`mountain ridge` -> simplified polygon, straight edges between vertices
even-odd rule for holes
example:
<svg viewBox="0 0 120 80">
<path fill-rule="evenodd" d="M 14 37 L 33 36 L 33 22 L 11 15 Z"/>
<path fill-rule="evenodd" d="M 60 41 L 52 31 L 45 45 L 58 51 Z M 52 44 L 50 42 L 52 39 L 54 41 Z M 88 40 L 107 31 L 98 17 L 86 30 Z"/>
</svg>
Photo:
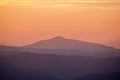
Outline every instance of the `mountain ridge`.
<svg viewBox="0 0 120 80">
<path fill-rule="evenodd" d="M 95 43 L 82 41 L 78 40 L 65 38 L 60 36 L 56 36 L 56 37 L 49 39 L 39 41 L 35 43 L 24 46 L 25 48 L 29 48 L 42 49 L 71 49 L 86 50 L 90 51 L 88 50 L 92 51 L 91 50 L 93 51 L 98 50 L 104 50 L 102 51 L 106 50 L 104 51 L 109 50 L 107 51 L 111 50 L 109 51 L 113 50 L 114 52 L 115 48 L 106 46 L 102 44 Z"/>
</svg>

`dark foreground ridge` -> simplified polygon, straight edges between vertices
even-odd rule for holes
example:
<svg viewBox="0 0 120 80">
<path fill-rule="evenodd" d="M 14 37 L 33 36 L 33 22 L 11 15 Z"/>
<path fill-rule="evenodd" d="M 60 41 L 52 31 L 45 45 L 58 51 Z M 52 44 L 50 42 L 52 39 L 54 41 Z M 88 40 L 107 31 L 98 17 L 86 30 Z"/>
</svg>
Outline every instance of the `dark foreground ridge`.
<svg viewBox="0 0 120 80">
<path fill-rule="evenodd" d="M 0 53 L 0 80 L 120 80 L 120 56 L 102 57 L 92 57 L 84 56 L 62 55 L 58 55 L 49 53 L 45 54 L 25 52 L 12 51 L 6 52 L 7 51 L 3 52 L 3 50 L 1 55 Z"/>
</svg>

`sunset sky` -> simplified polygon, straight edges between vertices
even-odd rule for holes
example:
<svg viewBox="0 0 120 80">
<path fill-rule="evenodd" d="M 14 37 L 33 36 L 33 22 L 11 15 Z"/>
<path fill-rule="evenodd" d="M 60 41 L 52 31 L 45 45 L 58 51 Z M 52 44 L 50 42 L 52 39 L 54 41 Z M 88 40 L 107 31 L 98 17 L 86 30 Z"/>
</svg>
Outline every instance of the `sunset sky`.
<svg viewBox="0 0 120 80">
<path fill-rule="evenodd" d="M 21 46 L 33 43 L 40 40 L 47 39 L 57 36 L 61 36 L 80 40 L 92 42 L 99 43 L 118 48 L 120 48 L 120 0 L 0 0 L 0 45 Z"/>
</svg>

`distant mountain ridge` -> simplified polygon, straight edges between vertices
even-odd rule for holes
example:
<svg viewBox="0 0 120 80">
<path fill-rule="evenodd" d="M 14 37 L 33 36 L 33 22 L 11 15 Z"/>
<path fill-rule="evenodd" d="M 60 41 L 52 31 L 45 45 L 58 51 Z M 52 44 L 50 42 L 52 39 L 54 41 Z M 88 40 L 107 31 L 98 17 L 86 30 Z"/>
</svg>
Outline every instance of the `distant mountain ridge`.
<svg viewBox="0 0 120 80">
<path fill-rule="evenodd" d="M 69 39 L 59 36 L 46 40 L 44 40 L 28 45 L 23 47 L 27 48 L 42 49 L 65 49 L 80 50 L 95 51 L 104 51 L 102 52 L 107 51 L 112 51 L 116 50 L 116 49 L 112 47 L 108 47 L 104 45 L 95 43 L 88 42 L 71 39 Z"/>
<path fill-rule="evenodd" d="M 116 49 L 112 47 L 107 47 L 107 46 L 95 43 L 93 43 L 82 41 L 72 39 L 68 39 L 63 37 L 58 36 L 50 39 L 39 41 L 35 43 L 21 47 L 9 46 L 0 46 L 0 54 L 5 54 L 3 53 L 9 54 L 11 51 L 11 53 L 18 52 L 29 52 L 33 53 L 48 54 L 66 55 L 84 56 L 99 57 L 105 57 L 116 56 L 120 56 L 120 50 L 118 49 Z"/>
</svg>

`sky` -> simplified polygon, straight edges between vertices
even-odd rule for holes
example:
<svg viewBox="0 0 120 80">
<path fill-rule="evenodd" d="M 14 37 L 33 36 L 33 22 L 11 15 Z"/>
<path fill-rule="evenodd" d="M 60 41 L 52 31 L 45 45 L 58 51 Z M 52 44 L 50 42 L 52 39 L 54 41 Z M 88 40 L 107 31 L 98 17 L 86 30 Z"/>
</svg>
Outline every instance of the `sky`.
<svg viewBox="0 0 120 80">
<path fill-rule="evenodd" d="M 120 48 L 120 1 L 118 0 L 0 0 L 0 45 L 19 46 L 21 46 L 33 43 L 40 40 L 47 39 L 57 36 L 62 36 L 68 38 L 91 42 L 98 43 L 113 47 Z"/>
</svg>

